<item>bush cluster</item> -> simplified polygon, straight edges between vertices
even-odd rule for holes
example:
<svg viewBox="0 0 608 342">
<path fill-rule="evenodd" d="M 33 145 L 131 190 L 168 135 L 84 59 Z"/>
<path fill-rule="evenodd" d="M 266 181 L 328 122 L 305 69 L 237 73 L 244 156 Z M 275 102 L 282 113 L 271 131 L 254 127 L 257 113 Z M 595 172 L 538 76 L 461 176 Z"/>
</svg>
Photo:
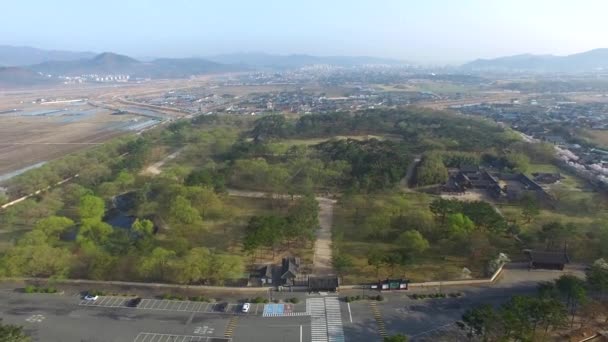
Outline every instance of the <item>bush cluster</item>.
<svg viewBox="0 0 608 342">
<path fill-rule="evenodd" d="M 424 299 L 431 298 L 429 299 L 442 298 L 448 298 L 446 297 L 454 298 L 461 297 L 463 293 L 459 292 L 454 292 L 452 293 L 441 293 L 421 294 L 414 294 L 408 295 L 408 297 L 415 300 Z"/>
<path fill-rule="evenodd" d="M 59 291 L 54 287 L 40 287 L 31 285 L 27 285 L 24 289 L 24 292 L 27 293 L 56 293 Z"/>
<path fill-rule="evenodd" d="M 358 295 L 356 296 L 348 296 L 344 297 L 345 302 L 352 302 L 362 300 L 370 300 L 383 301 L 384 299 L 385 298 L 381 295 L 366 295 L 364 296 Z"/>
</svg>

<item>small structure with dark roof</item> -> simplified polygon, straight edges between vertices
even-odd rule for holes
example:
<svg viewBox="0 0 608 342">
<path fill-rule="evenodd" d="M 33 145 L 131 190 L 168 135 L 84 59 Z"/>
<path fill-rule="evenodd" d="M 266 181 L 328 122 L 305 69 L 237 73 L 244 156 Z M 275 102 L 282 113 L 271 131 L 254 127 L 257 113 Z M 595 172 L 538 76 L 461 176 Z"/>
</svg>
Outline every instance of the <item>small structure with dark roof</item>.
<svg viewBox="0 0 608 342">
<path fill-rule="evenodd" d="M 273 265 L 266 265 L 259 269 L 259 277 L 260 281 L 263 285 L 266 284 L 272 284 L 273 282 L 273 269 L 274 269 Z"/>
<path fill-rule="evenodd" d="M 308 292 L 337 292 L 339 288 L 339 279 L 337 276 L 333 276 L 315 277 L 312 276 L 308 278 Z"/>
<path fill-rule="evenodd" d="M 528 250 L 524 250 L 524 252 L 528 258 L 529 264 L 529 268 L 538 269 L 542 269 L 563 270 L 566 264 L 568 264 L 570 261 L 569 257 L 566 251 L 546 251 Z"/>
<path fill-rule="evenodd" d="M 281 277 L 280 277 L 284 285 L 291 286 L 295 285 L 295 281 L 298 276 L 300 265 L 300 259 L 296 257 L 288 257 L 282 259 Z"/>
<path fill-rule="evenodd" d="M 533 178 L 534 176 L 534 181 L 541 184 L 552 184 L 556 183 L 562 179 L 563 179 L 563 176 L 559 173 L 532 173 Z"/>
</svg>

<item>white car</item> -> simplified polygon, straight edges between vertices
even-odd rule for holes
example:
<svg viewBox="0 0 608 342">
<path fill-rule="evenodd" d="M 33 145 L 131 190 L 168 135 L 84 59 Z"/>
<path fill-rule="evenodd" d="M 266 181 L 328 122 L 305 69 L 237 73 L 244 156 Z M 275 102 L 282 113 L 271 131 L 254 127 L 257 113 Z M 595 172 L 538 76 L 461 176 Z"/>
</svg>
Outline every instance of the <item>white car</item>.
<svg viewBox="0 0 608 342">
<path fill-rule="evenodd" d="M 244 313 L 248 313 L 250 309 L 251 305 L 250 303 L 244 303 L 242 307 L 242 312 Z"/>
<path fill-rule="evenodd" d="M 98 295 L 94 295 L 88 294 L 84 296 L 84 300 L 91 301 L 95 301 L 97 300 L 99 296 Z"/>
</svg>

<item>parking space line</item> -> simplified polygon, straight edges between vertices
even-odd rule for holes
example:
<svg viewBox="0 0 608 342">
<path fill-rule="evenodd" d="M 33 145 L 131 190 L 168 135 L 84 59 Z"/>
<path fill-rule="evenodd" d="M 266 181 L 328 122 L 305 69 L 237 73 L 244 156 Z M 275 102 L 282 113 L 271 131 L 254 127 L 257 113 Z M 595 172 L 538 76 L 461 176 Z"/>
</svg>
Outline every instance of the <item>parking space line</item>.
<svg viewBox="0 0 608 342">
<path fill-rule="evenodd" d="M 168 307 L 169 311 L 176 311 L 176 308 L 179 306 L 180 302 L 178 301 L 171 301 L 171 302 Z"/>
<path fill-rule="evenodd" d="M 229 337 L 220 338 L 216 337 L 201 336 L 187 335 L 164 334 L 154 333 L 148 333 L 140 332 L 132 342 L 207 342 L 216 340 L 221 340 L 227 342 L 231 341 L 233 340 Z"/>
<path fill-rule="evenodd" d="M 177 309 L 181 304 L 181 302 L 179 301 L 173 301 L 173 302 L 170 307 L 170 311 L 178 311 Z"/>
<path fill-rule="evenodd" d="M 186 304 L 186 308 L 188 307 L 188 303 L 184 301 L 185 302 L 180 302 L 179 304 L 179 308 L 178 306 L 177 311 L 184 311 L 186 310 L 182 310 L 183 305 Z"/>
<path fill-rule="evenodd" d="M 125 298 L 121 298 L 119 297 L 115 299 L 117 300 L 112 303 L 112 307 L 117 307 L 121 305 L 123 303 L 124 299 Z"/>
<path fill-rule="evenodd" d="M 100 297 L 99 299 L 93 302 L 95 306 L 96 305 L 102 305 L 110 298 L 108 297 Z"/>
</svg>

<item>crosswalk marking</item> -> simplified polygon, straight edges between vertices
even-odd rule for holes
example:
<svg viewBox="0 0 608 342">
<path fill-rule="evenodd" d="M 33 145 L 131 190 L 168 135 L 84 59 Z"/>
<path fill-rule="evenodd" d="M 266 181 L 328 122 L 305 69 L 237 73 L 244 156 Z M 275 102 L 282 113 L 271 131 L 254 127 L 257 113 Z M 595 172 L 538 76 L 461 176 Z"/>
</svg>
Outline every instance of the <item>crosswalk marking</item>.
<svg viewBox="0 0 608 342">
<path fill-rule="evenodd" d="M 310 314 L 311 318 L 311 338 L 312 342 L 328 342 L 327 323 L 326 319 L 325 302 L 323 298 L 311 298 L 306 301 L 307 310 Z"/>
<path fill-rule="evenodd" d="M 325 302 L 327 325 L 328 336 L 329 342 L 344 342 L 345 338 L 344 337 L 343 327 L 341 315 L 340 305 L 339 301 L 337 297 L 329 297 L 325 298 Z"/>
</svg>

